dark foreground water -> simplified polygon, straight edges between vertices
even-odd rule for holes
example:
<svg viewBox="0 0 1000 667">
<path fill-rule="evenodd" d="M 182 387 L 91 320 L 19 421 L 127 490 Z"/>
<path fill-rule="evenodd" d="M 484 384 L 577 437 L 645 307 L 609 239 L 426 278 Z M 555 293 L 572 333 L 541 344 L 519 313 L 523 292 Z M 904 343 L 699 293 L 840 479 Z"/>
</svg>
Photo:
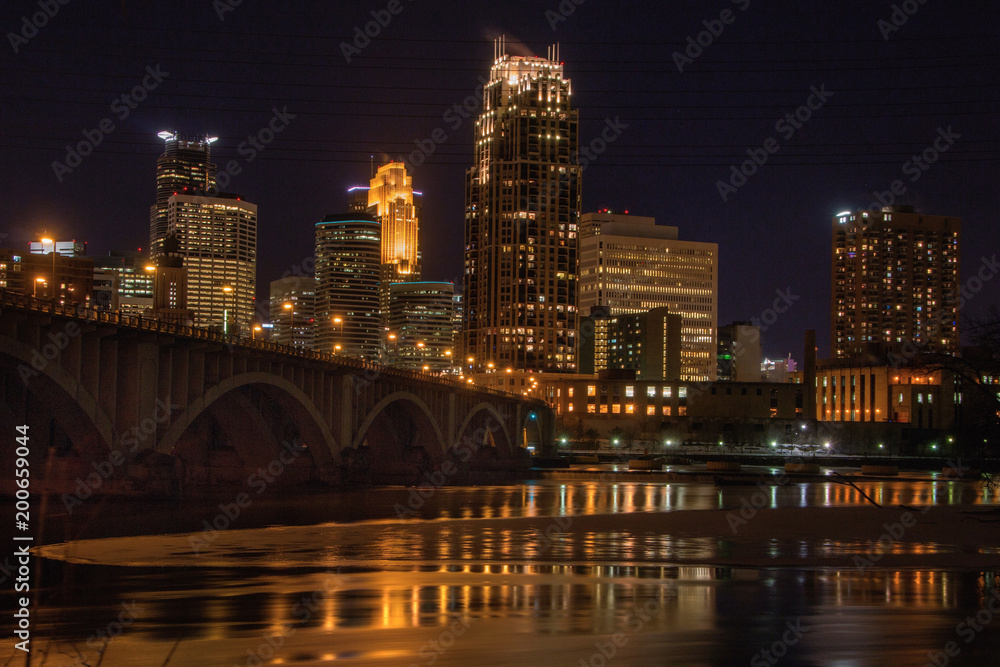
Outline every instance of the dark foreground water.
<svg viewBox="0 0 1000 667">
<path fill-rule="evenodd" d="M 131 501 L 91 501 L 68 515 L 58 504 L 51 506 L 46 542 L 70 542 L 59 551 L 68 560 L 45 560 L 40 608 L 35 615 L 33 665 L 149 666 L 180 665 L 446 665 L 484 667 L 492 665 L 992 665 L 1000 662 L 1000 605 L 995 597 L 1000 569 L 989 571 L 856 568 L 851 558 L 864 544 L 832 544 L 844 567 L 767 567 L 765 558 L 824 547 L 806 540 L 762 545 L 763 567 L 691 566 L 691 559 L 718 557 L 725 539 L 638 535 L 613 529 L 589 535 L 568 529 L 550 542 L 535 530 L 511 529 L 503 520 L 738 508 L 757 489 L 696 484 L 576 482 L 549 482 L 500 487 L 444 488 L 418 503 L 410 489 L 386 488 L 288 500 L 260 497 L 217 536 L 204 529 L 232 499 L 167 504 Z M 965 505 L 997 503 L 994 492 L 963 482 L 896 481 L 861 485 L 865 492 L 886 504 Z M 854 489 L 832 483 L 777 487 L 768 491 L 768 505 L 776 507 L 850 506 L 865 503 Z M 0 665 L 26 664 L 9 637 L 0 648 Z M 90 541 L 141 532 L 163 536 Z M 4 618 L 14 604 L 5 584 Z M 399 522 L 400 506 L 414 513 Z"/>
</svg>

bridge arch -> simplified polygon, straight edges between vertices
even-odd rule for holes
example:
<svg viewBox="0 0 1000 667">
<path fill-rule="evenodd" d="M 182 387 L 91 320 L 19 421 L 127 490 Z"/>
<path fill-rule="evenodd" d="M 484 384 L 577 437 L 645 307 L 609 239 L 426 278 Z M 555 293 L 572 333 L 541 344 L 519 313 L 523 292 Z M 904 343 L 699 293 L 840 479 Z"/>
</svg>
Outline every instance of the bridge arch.
<svg viewBox="0 0 1000 667">
<path fill-rule="evenodd" d="M 481 402 L 470 410 L 456 434 L 456 443 L 462 443 L 464 438 L 467 437 L 467 432 L 474 423 L 485 423 L 494 442 L 500 441 L 500 435 L 502 435 L 502 442 L 506 445 L 508 454 L 513 452 L 515 445 L 507 425 L 508 420 L 503 417 L 493 404 L 486 402 Z M 491 428 L 493 422 L 499 425 L 499 429 Z M 482 445 L 482 442 L 475 442 L 474 445 Z"/>
<path fill-rule="evenodd" d="M 357 448 L 364 442 L 373 424 L 384 415 L 389 406 L 396 404 L 403 406 L 413 406 L 406 408 L 411 417 L 416 417 L 419 426 L 429 426 L 434 436 L 433 448 L 429 449 L 429 453 L 435 459 L 439 459 L 445 452 L 445 439 L 439 425 L 429 407 L 421 398 L 410 392 L 404 391 L 396 391 L 383 398 L 370 410 L 367 416 L 358 429 L 352 447 Z"/>
<path fill-rule="evenodd" d="M 0 365 L 8 367 L 5 371 L 12 383 L 23 383 L 28 393 L 51 413 L 53 419 L 64 432 L 79 454 L 96 459 L 106 457 L 116 439 L 115 425 L 101 408 L 97 399 L 75 378 L 62 367 L 59 359 L 51 360 L 39 369 L 32 365 L 33 349 L 25 344 L 3 336 L 0 340 L 0 356 L 6 357 Z"/>
<path fill-rule="evenodd" d="M 250 387 L 260 388 L 289 415 L 294 418 L 317 466 L 339 460 L 340 449 L 326 421 L 313 401 L 293 383 L 280 376 L 263 372 L 250 372 L 231 377 L 210 388 L 200 397 L 187 406 L 176 418 L 172 419 L 170 426 L 158 446 L 158 451 L 171 454 L 177 448 L 188 429 L 201 417 L 210 413 L 214 407 L 228 400 L 239 409 L 247 398 L 238 396 L 238 389 Z M 256 420 L 263 419 L 251 409 L 236 411 L 235 419 L 246 417 Z M 220 410 L 216 416 L 224 412 Z"/>
</svg>

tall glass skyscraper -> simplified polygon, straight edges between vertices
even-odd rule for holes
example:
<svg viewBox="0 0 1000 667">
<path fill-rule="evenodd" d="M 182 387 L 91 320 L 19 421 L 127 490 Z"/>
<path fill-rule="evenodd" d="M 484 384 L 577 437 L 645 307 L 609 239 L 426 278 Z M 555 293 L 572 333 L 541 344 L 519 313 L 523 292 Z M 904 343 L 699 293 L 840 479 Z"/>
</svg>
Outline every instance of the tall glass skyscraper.
<svg viewBox="0 0 1000 667">
<path fill-rule="evenodd" d="M 578 112 L 572 108 L 570 80 L 564 78 L 557 47 L 551 47 L 547 58 L 507 55 L 503 38 L 495 44 L 495 58 L 488 83 L 484 89 L 483 109 L 475 126 L 475 160 L 466 177 L 465 305 L 463 323 L 463 357 L 474 357 L 473 368 L 484 369 L 488 364 L 520 370 L 577 371 L 578 328 L 577 295 L 577 234 L 581 202 L 581 169 L 578 163 Z"/>
<path fill-rule="evenodd" d="M 163 253 L 163 241 L 167 234 L 168 223 L 167 214 L 169 198 L 175 194 L 196 194 L 215 193 L 217 167 L 211 160 L 211 145 L 217 138 L 205 136 L 183 138 L 176 132 L 160 132 L 159 137 L 165 141 L 164 153 L 157 159 L 155 204 L 150 208 L 150 253 L 154 259 Z"/>
<path fill-rule="evenodd" d="M 356 213 L 329 215 L 316 225 L 316 241 L 315 350 L 364 358 L 378 360 L 381 328 L 379 300 L 381 253 L 381 224 L 371 216 Z"/>
</svg>

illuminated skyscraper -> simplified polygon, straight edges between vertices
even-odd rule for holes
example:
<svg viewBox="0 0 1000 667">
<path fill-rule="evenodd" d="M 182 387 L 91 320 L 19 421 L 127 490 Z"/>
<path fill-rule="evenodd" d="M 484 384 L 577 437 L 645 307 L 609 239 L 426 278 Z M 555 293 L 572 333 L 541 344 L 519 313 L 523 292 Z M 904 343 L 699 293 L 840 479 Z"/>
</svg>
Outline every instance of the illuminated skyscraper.
<svg viewBox="0 0 1000 667">
<path fill-rule="evenodd" d="M 381 224 L 372 217 L 355 213 L 329 216 L 316 225 L 316 289 L 315 322 L 316 330 L 315 349 L 325 352 L 378 360 L 381 326 L 379 303 L 379 286 L 381 247 Z"/>
<path fill-rule="evenodd" d="M 384 289 L 392 282 L 408 282 L 419 279 L 420 271 L 418 263 L 418 214 L 414 196 L 411 177 L 407 175 L 405 162 L 391 162 L 379 168 L 368 190 L 368 212 L 374 216 L 382 225 L 381 255 Z"/>
<path fill-rule="evenodd" d="M 178 253 L 187 271 L 187 307 L 193 311 L 195 326 L 212 328 L 232 334 L 249 336 L 253 320 L 256 279 L 257 206 L 233 194 L 221 193 L 214 197 L 178 194 L 168 198 L 168 233 L 176 236 Z"/>
<path fill-rule="evenodd" d="M 150 252 L 154 259 L 163 253 L 162 243 L 167 234 L 168 223 L 167 212 L 169 198 L 175 194 L 201 194 L 213 192 L 216 187 L 216 165 L 211 162 L 211 145 L 217 138 L 206 136 L 183 138 L 176 132 L 160 132 L 159 137 L 165 141 L 165 152 L 157 159 L 156 180 L 156 200 L 150 211 Z"/>
<path fill-rule="evenodd" d="M 836 359 L 854 358 L 876 349 L 891 350 L 915 343 L 921 351 L 957 353 L 959 345 L 958 312 L 959 305 L 960 219 L 956 217 L 921 215 L 908 206 L 892 206 L 877 212 L 864 211 L 839 213 L 832 221 L 832 287 L 831 339 L 832 357 Z"/>
<path fill-rule="evenodd" d="M 595 306 L 606 306 L 611 315 L 639 313 L 663 307 L 681 316 L 681 380 L 692 381 L 715 380 L 717 372 L 718 244 L 679 240 L 677 227 L 656 225 L 654 218 L 610 213 L 587 213 L 582 218 L 580 237 L 580 309 L 586 315 Z"/>
<path fill-rule="evenodd" d="M 572 109 L 570 81 L 564 77 L 556 46 L 550 49 L 548 58 L 507 55 L 503 39 L 497 41 L 490 79 L 483 92 L 483 110 L 475 126 L 475 160 L 466 177 L 466 230 L 463 355 L 474 358 L 474 366 L 481 370 L 489 364 L 521 370 L 577 371 L 578 325 L 577 298 L 577 234 L 581 197 L 581 169 L 577 162 L 578 112 Z"/>
</svg>

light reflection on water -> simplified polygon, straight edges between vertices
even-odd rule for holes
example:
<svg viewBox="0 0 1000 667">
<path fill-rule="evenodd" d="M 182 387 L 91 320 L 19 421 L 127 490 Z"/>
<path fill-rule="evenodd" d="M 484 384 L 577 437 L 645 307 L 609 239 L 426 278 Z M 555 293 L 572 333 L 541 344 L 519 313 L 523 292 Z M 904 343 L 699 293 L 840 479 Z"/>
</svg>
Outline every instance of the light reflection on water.
<svg viewBox="0 0 1000 667">
<path fill-rule="evenodd" d="M 764 488 L 685 483 L 531 482 L 511 487 L 440 488 L 413 511 L 422 521 L 398 521 L 393 507 L 412 498 L 413 489 L 389 488 L 363 490 L 315 500 L 310 519 L 321 509 L 325 520 L 306 525 L 220 531 L 208 554 L 194 558 L 187 534 L 139 537 L 110 542 L 109 553 L 137 567 L 115 567 L 46 561 L 46 580 L 52 587 L 38 616 L 38 637 L 81 644 L 100 626 L 115 619 L 123 603 L 135 600 L 144 611 L 105 657 L 101 667 L 134 666 L 131 656 L 148 653 L 158 666 L 171 647 L 178 646 L 170 665 L 243 665 L 265 635 L 295 629 L 271 664 L 430 665 L 421 648 L 461 622 L 469 628 L 448 652 L 434 656 L 434 665 L 579 665 L 615 632 L 628 632 L 615 665 L 744 664 L 783 635 L 787 623 L 800 619 L 810 629 L 782 664 L 921 664 L 956 636 L 956 625 L 983 606 L 997 588 L 997 574 L 990 572 L 908 569 L 851 568 L 852 556 L 870 550 L 869 539 L 775 538 L 740 544 L 731 536 L 693 537 L 634 527 L 585 528 L 582 520 L 548 540 L 541 531 L 559 516 L 735 509 L 759 492 L 771 508 L 858 506 L 868 504 L 855 489 L 834 482 Z M 998 500 L 971 483 L 858 482 L 862 490 L 885 505 L 976 504 Z M 768 558 L 841 559 L 829 567 L 752 568 L 698 565 L 698 560 L 724 562 L 736 551 L 761 563 Z M 961 653 L 967 664 L 988 664 L 1000 650 L 999 622 L 986 626 Z M 946 553 L 953 547 L 927 542 L 896 542 L 885 545 L 885 553 L 920 556 Z"/>
<path fill-rule="evenodd" d="M 102 589 L 100 606 L 81 619 L 79 606 L 49 609 L 41 617 L 41 630 L 47 638 L 79 638 L 92 631 L 93 618 L 112 617 L 119 601 L 135 600 L 143 612 L 128 636 L 134 649 L 160 655 L 175 642 L 196 646 L 200 661 L 174 664 L 230 665 L 263 637 L 293 630 L 279 664 L 321 664 L 323 654 L 360 661 L 352 664 L 420 664 L 420 648 L 459 622 L 469 633 L 437 664 L 556 664 L 575 665 L 589 656 L 595 643 L 625 630 L 630 638 L 620 664 L 747 664 L 759 649 L 770 646 L 792 620 L 809 629 L 787 664 L 916 664 L 955 636 L 955 625 L 986 604 L 998 584 L 995 572 L 887 571 L 750 569 L 725 567 L 493 564 L 431 565 L 246 575 L 234 581 L 231 570 L 196 570 L 179 583 L 173 573 L 148 571 L 142 577 L 111 580 Z M 967 657 L 1000 649 L 1000 632 L 988 625 L 966 650 Z M 491 656 L 492 661 L 469 662 L 476 655 Z M 105 666 L 133 663 L 117 662 L 111 652 Z"/>
</svg>

